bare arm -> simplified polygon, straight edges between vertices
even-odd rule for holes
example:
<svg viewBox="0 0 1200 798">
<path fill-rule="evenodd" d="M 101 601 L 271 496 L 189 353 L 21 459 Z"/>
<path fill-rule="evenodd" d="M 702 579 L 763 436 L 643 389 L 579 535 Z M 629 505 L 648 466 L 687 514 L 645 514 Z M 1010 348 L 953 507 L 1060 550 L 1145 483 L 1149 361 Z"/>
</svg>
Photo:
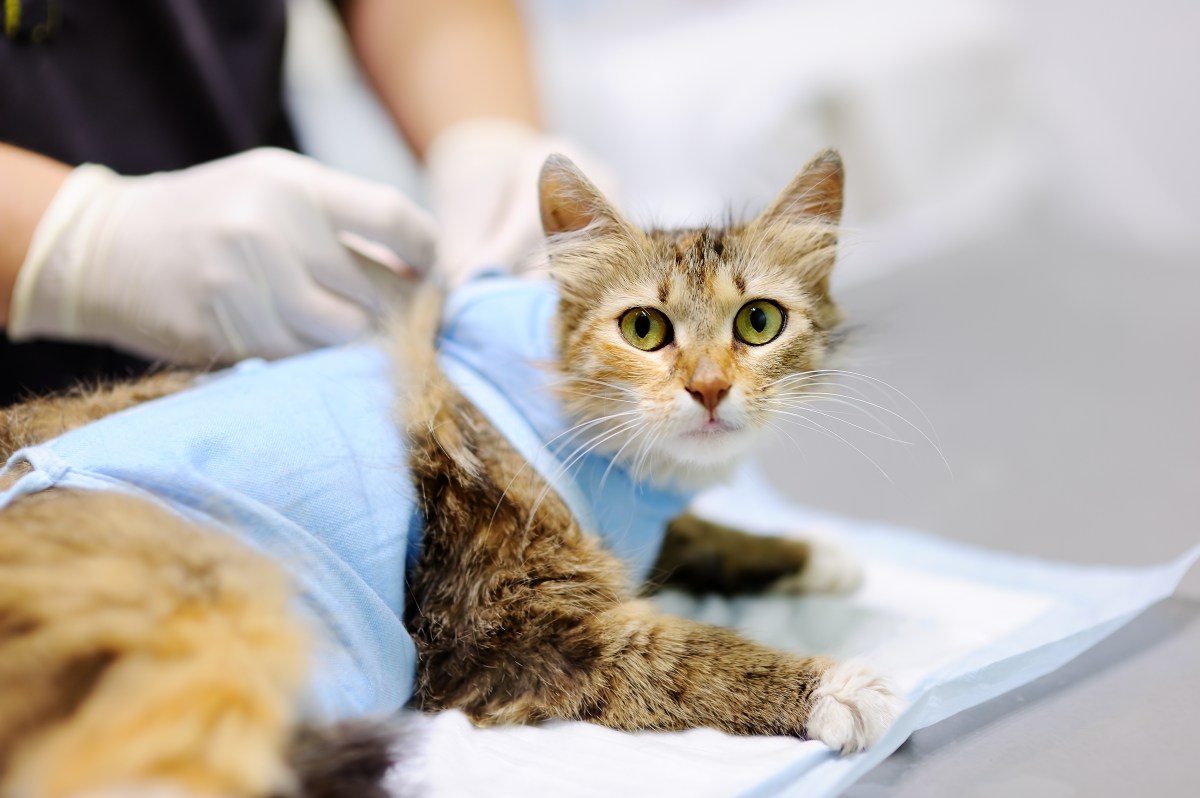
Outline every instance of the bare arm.
<svg viewBox="0 0 1200 798">
<path fill-rule="evenodd" d="M 23 149 L 0 143 L 0 216 L 0 330 L 6 326 L 14 287 L 19 269 L 24 261 L 34 231 L 46 208 L 71 169 L 66 165 Z"/>
<path fill-rule="evenodd" d="M 458 121 L 480 116 L 504 117 L 538 126 L 537 100 L 522 21 L 514 0 L 345 0 L 344 13 L 349 34 L 364 69 L 404 135 L 420 157 L 438 134 Z"/>
</svg>

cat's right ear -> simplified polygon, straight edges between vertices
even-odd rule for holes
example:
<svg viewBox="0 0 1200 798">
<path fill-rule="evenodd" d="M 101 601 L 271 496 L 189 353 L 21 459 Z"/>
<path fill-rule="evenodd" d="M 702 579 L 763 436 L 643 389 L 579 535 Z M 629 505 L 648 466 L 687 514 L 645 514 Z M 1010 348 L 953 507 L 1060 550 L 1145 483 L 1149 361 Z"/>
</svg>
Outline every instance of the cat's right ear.
<svg viewBox="0 0 1200 798">
<path fill-rule="evenodd" d="M 589 228 L 598 231 L 608 228 L 617 231 L 625 226 L 619 214 L 595 186 L 590 182 L 570 159 L 560 154 L 551 154 L 542 166 L 539 178 L 539 197 L 542 226 L 547 236 L 575 232 Z"/>
</svg>

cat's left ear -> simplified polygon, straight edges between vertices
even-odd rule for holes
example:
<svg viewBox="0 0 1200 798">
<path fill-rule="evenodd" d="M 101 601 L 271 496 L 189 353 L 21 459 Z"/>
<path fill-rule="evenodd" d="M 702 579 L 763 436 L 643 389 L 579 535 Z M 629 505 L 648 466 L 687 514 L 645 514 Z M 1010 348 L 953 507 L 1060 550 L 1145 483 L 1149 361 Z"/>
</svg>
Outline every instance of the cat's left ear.
<svg viewBox="0 0 1200 798">
<path fill-rule="evenodd" d="M 626 221 L 595 185 L 586 178 L 576 165 L 563 155 L 553 154 L 544 162 L 539 179 L 539 195 L 541 219 L 547 239 L 547 252 L 550 275 L 558 283 L 562 301 L 584 307 L 598 300 L 610 285 L 614 269 L 631 261 L 643 236 L 641 232 Z"/>
<path fill-rule="evenodd" d="M 819 294 L 827 294 L 829 277 L 836 260 L 837 227 L 842 215 L 844 174 L 841 157 L 834 149 L 826 149 L 809 162 L 751 225 L 751 229 L 762 236 L 767 249 L 780 259 L 795 265 L 802 278 Z"/>
<path fill-rule="evenodd" d="M 551 154 L 544 163 L 539 176 L 539 208 L 544 232 L 548 236 L 590 229 L 596 232 L 608 231 L 612 232 L 623 231 L 626 225 L 618 212 L 596 187 L 569 158 L 560 154 Z"/>
<path fill-rule="evenodd" d="M 843 206 L 844 171 L 841 157 L 835 149 L 826 149 L 820 153 L 801 170 L 760 216 L 756 223 L 763 224 L 824 224 L 835 228 L 840 222 Z"/>
</svg>

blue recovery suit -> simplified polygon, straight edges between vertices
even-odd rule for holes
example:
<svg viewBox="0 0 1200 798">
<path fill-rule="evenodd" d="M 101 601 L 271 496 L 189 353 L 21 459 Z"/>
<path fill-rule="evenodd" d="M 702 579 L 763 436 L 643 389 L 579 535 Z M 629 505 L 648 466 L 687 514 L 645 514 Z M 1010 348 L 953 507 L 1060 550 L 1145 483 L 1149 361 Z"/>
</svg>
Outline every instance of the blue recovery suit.
<svg viewBox="0 0 1200 798">
<path fill-rule="evenodd" d="M 53 487 L 118 491 L 148 498 L 190 520 L 228 530 L 284 565 L 300 588 L 300 610 L 318 631 L 319 644 L 309 698 L 313 714 L 330 719 L 397 710 L 412 696 L 416 650 L 403 624 L 405 571 L 419 551 L 422 520 L 414 504 L 403 439 L 395 424 L 393 370 L 381 346 L 365 344 L 320 351 L 274 363 L 248 361 L 183 392 L 140 405 L 14 454 L 7 467 L 23 461 L 33 469 L 0 495 L 0 511 L 16 497 Z M 553 359 L 551 324 L 558 302 L 551 283 L 484 277 L 450 296 L 439 346 L 439 361 L 447 376 L 553 486 L 586 530 L 599 534 L 639 579 L 645 577 L 657 553 L 666 522 L 684 509 L 692 496 L 633 482 L 623 467 L 596 453 L 564 465 L 586 434 L 574 439 L 549 384 L 557 378 L 547 366 Z"/>
</svg>

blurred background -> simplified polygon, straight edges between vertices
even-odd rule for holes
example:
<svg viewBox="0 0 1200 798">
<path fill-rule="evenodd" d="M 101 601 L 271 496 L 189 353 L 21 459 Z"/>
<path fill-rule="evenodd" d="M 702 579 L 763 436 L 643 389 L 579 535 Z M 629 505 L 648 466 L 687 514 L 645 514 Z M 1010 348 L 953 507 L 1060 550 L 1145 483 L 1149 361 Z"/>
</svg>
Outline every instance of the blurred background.
<svg viewBox="0 0 1200 798">
<path fill-rule="evenodd" d="M 1195 45 L 1200 8 L 1184 0 L 1091 3 L 1080 0 L 910 0 L 902 4 L 868 0 L 525 0 L 548 125 L 601 155 L 620 177 L 624 206 L 633 216 L 666 224 L 693 223 L 761 208 L 811 154 L 828 145 L 840 147 L 850 168 L 847 225 L 869 249 L 841 279 L 864 279 L 884 263 L 909 262 L 987 233 L 1032 202 L 1087 234 L 1166 250 L 1200 249 L 1200 232 L 1191 221 L 1200 205 L 1200 117 L 1194 105 L 1200 65 Z M 290 102 L 307 150 L 353 171 L 388 179 L 420 193 L 411 159 L 364 87 L 327 2 L 294 0 L 288 67 Z"/>
<path fill-rule="evenodd" d="M 831 407 L 827 431 L 780 442 L 769 454 L 774 479 L 804 501 L 1012 549 L 1083 560 L 1149 562 L 1171 555 L 1195 539 L 1200 507 L 1199 361 L 1200 231 L 1200 47 L 1200 6 L 1183 0 L 1092 2 L 1081 0 L 605 0 L 527 0 L 525 7 L 548 126 L 590 148 L 617 174 L 621 206 L 637 221 L 661 225 L 692 224 L 757 213 L 815 151 L 830 145 L 841 148 L 848 170 L 845 248 L 833 285 L 853 328 L 843 365 L 891 385 L 856 383 L 882 410 L 838 422 Z M 305 149 L 332 164 L 423 193 L 415 164 L 363 83 L 331 6 L 322 0 L 293 0 L 287 59 L 289 103 Z M 1015 530 L 1040 518 L 1035 536 Z M 1126 552 L 1133 537 L 1142 539 L 1144 551 Z"/>
<path fill-rule="evenodd" d="M 1200 123 L 1200 4 L 1181 0 L 907 0 L 578 0 L 529 0 L 526 7 L 548 123 L 605 159 L 620 181 L 622 205 L 636 221 L 667 225 L 753 215 L 819 148 L 840 147 L 848 168 L 845 253 L 833 286 L 854 327 L 844 358 L 846 402 L 774 441 L 762 457 L 767 475 L 790 496 L 821 507 L 910 526 L 990 548 L 1071 561 L 1140 565 L 1165 561 L 1200 538 Z M 1191 687 L 1200 653 L 1200 575 L 1193 573 L 1178 594 L 1058 674 L 918 734 L 851 795 L 1196 795 L 1200 777 L 1191 758 L 1200 693 Z M 306 150 L 329 162 L 421 193 L 413 163 L 362 86 L 335 19 L 322 0 L 294 0 L 288 57 L 289 99 Z"/>
</svg>

